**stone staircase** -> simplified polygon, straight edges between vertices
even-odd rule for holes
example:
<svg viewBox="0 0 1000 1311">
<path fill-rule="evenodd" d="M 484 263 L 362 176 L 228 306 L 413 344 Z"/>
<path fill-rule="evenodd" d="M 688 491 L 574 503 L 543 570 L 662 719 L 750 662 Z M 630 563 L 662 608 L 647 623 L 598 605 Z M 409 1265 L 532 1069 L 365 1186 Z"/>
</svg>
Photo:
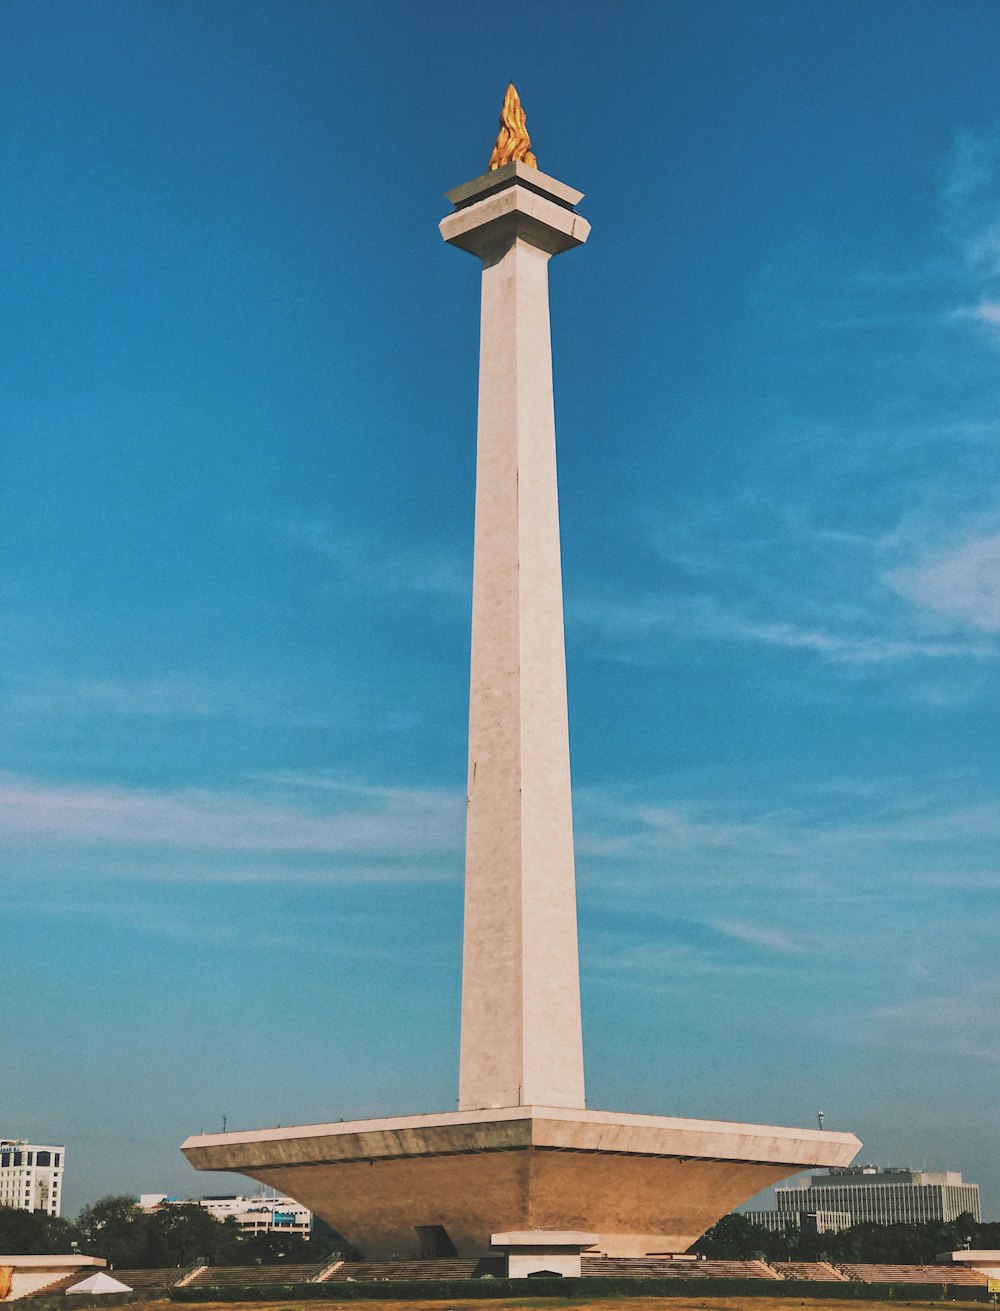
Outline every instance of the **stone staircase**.
<svg viewBox="0 0 1000 1311">
<path fill-rule="evenodd" d="M 985 1286 L 988 1278 L 983 1272 L 958 1265 L 880 1264 L 840 1264 L 837 1268 L 849 1281 L 880 1284 L 889 1283 L 902 1283 L 948 1284 L 968 1286 Z"/>
<path fill-rule="evenodd" d="M 764 1262 L 759 1260 L 691 1260 L 651 1257 L 636 1258 L 589 1256 L 584 1254 L 582 1258 L 582 1273 L 584 1277 L 613 1277 L 618 1276 L 638 1278 L 728 1278 L 777 1280 L 780 1276 Z"/>
<path fill-rule="evenodd" d="M 826 1261 L 771 1261 L 770 1264 L 780 1277 L 784 1279 L 801 1280 L 817 1282 L 847 1282 L 847 1277 Z"/>
</svg>

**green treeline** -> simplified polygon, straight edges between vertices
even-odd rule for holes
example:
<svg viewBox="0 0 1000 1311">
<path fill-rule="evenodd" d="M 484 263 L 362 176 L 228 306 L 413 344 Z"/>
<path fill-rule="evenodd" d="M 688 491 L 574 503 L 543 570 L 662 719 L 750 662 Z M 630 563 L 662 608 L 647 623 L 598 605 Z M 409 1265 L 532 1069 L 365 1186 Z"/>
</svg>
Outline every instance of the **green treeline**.
<svg viewBox="0 0 1000 1311">
<path fill-rule="evenodd" d="M 766 1261 L 826 1261 L 834 1263 L 934 1264 L 938 1254 L 968 1247 L 975 1249 L 1000 1249 L 1000 1223 L 977 1223 L 967 1214 L 950 1223 L 880 1225 L 869 1223 L 857 1224 L 836 1234 L 812 1234 L 789 1228 L 783 1233 L 772 1233 L 752 1223 L 738 1212 L 724 1217 L 694 1244 L 691 1250 L 716 1259 L 741 1259 L 760 1258 Z"/>
<path fill-rule="evenodd" d="M 335 1235 L 319 1222 L 311 1240 L 292 1234 L 273 1233 L 250 1236 L 241 1234 L 235 1219 L 218 1220 L 196 1204 L 176 1204 L 151 1213 L 142 1210 L 131 1197 L 111 1196 L 84 1208 L 75 1221 L 0 1206 L 0 1252 L 22 1255 L 68 1253 L 72 1251 L 105 1258 L 111 1266 L 123 1269 L 136 1268 L 184 1267 L 201 1260 L 214 1265 L 240 1265 L 273 1264 L 282 1262 L 318 1264 L 342 1246 Z"/>
<path fill-rule="evenodd" d="M 83 1209 L 75 1221 L 0 1206 L 0 1251 L 15 1254 L 54 1254 L 75 1251 L 104 1258 L 115 1268 L 185 1267 L 201 1260 L 213 1265 L 319 1264 L 346 1246 L 341 1239 L 319 1221 L 311 1241 L 292 1234 L 241 1235 L 234 1219 L 219 1221 L 198 1205 L 176 1204 L 154 1212 L 144 1212 L 131 1197 L 106 1197 Z M 726 1216 L 693 1245 L 692 1251 L 714 1259 L 823 1260 L 835 1263 L 934 1263 L 938 1254 L 966 1247 L 1000 1249 L 1000 1222 L 978 1224 L 966 1215 L 954 1222 L 885 1226 L 861 1223 L 837 1234 L 817 1235 L 790 1229 L 784 1233 L 770 1233 L 736 1213 Z"/>
</svg>

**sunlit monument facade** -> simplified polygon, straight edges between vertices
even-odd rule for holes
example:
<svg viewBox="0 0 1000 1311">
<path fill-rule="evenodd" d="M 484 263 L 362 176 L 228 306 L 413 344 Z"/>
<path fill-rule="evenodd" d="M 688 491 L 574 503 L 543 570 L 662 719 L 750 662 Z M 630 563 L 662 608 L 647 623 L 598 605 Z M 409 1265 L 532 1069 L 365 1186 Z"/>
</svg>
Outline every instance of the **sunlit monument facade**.
<svg viewBox="0 0 1000 1311">
<path fill-rule="evenodd" d="M 369 1259 L 453 1250 L 462 1256 L 485 1255 L 493 1243 L 550 1250 L 588 1246 L 616 1256 L 682 1252 L 718 1218 L 765 1187 L 803 1169 L 849 1164 L 860 1145 L 852 1134 L 587 1110 L 584 1091 L 547 270 L 549 259 L 586 242 L 590 225 L 575 211 L 582 194 L 538 170 L 514 87 L 505 97 L 500 134 L 487 173 L 447 193 L 454 209 L 440 224 L 443 240 L 483 262 L 472 634 L 464 954 L 458 1111 L 190 1137 L 181 1149 L 197 1169 L 238 1171 L 293 1197 L 312 1209 Z"/>
</svg>

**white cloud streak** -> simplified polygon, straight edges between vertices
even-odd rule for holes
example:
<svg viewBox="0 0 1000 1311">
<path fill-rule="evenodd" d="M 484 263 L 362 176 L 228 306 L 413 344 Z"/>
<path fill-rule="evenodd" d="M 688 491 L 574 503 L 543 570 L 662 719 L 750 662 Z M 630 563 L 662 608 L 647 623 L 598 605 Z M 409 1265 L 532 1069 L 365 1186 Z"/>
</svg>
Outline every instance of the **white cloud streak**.
<svg viewBox="0 0 1000 1311">
<path fill-rule="evenodd" d="M 286 530 L 293 541 L 320 556 L 329 566 L 331 582 L 342 587 L 363 590 L 370 595 L 399 595 L 407 592 L 421 597 L 443 599 L 468 605 L 471 594 L 471 560 L 463 560 L 441 553 L 435 554 L 417 550 L 394 550 L 368 538 L 339 532 L 331 525 L 318 521 L 292 522 Z"/>
<path fill-rule="evenodd" d="M 109 785 L 57 785 L 9 776 L 0 776 L 0 837 L 12 844 L 54 843 L 93 847 L 194 850 L 212 852 L 313 856 L 349 856 L 379 859 L 444 856 L 461 849 L 462 838 L 462 799 L 444 792 L 369 787 L 330 782 L 326 806 L 308 806 L 271 794 L 202 790 L 152 791 Z"/>
<path fill-rule="evenodd" d="M 964 797 L 962 782 L 902 779 L 887 781 L 885 790 L 842 797 L 839 805 L 821 789 L 775 809 L 739 796 L 720 796 L 711 804 L 674 796 L 656 802 L 621 792 L 614 795 L 586 791 L 578 794 L 578 852 L 588 895 L 613 904 L 627 894 L 651 897 L 664 888 L 716 895 L 728 890 L 741 896 L 745 889 L 766 889 L 768 894 L 836 897 L 842 904 L 848 897 L 909 900 L 920 895 L 991 888 L 996 882 L 994 854 L 1000 841 L 1000 802 Z M 717 922 L 724 926 L 746 922 L 726 915 Z"/>
<path fill-rule="evenodd" d="M 924 1052 L 937 1058 L 945 1054 L 956 1057 L 968 1057 L 1000 1063 L 1000 1040 L 996 1020 L 1000 1010 L 1000 982 L 995 977 L 972 981 L 960 991 L 921 995 L 877 1008 L 871 1016 L 872 1025 L 883 1042 L 887 1039 L 894 1046 Z"/>
<path fill-rule="evenodd" d="M 977 322 L 1000 328 L 1000 303 L 988 301 L 982 301 L 968 312 L 968 316 Z"/>
<path fill-rule="evenodd" d="M 986 631 L 1000 632 L 1000 533 L 968 540 L 956 548 L 932 555 L 918 564 L 899 568 L 886 575 L 886 580 L 900 595 L 917 604 Z"/>
<path fill-rule="evenodd" d="M 109 678 L 70 678 L 49 673 L 10 679 L 0 698 L 8 712 L 37 715 L 63 715 L 73 717 L 95 714 L 119 717 L 160 718 L 215 718 L 225 713 L 234 699 L 233 694 L 181 676 L 164 675 L 156 678 L 125 680 Z"/>
<path fill-rule="evenodd" d="M 621 601 L 574 603 L 571 612 L 572 622 L 608 644 L 608 653 L 619 659 L 641 663 L 666 656 L 666 650 L 657 647 L 657 639 L 745 643 L 813 654 L 833 663 L 859 666 L 882 665 L 907 661 L 965 658 L 988 659 L 998 654 L 991 643 L 893 636 L 869 632 L 838 632 L 781 619 L 755 620 L 731 609 L 710 594 L 691 597 L 645 597 L 632 602 Z"/>
<path fill-rule="evenodd" d="M 916 268 L 869 270 L 839 279 L 799 258 L 791 272 L 781 262 L 761 271 L 754 308 L 754 329 L 823 377 L 841 360 L 845 381 L 856 375 L 869 400 L 800 422 L 792 412 L 759 432 L 759 460 L 751 455 L 738 484 L 700 502 L 674 505 L 650 534 L 664 567 L 662 582 L 639 595 L 573 600 L 571 616 L 596 653 L 618 661 L 646 664 L 668 663 L 681 643 L 706 642 L 797 653 L 833 668 L 856 685 L 859 675 L 881 683 L 884 695 L 942 709 L 968 702 L 989 690 L 979 666 L 994 666 L 1000 653 L 1000 552 L 995 492 L 1000 476 L 996 357 L 969 337 L 968 326 L 1000 328 L 1000 141 L 965 135 L 957 139 L 951 171 L 940 196 L 943 230 L 938 235 L 939 251 Z M 810 308 L 819 302 L 828 308 L 820 322 Z M 931 666 L 951 667 L 946 677 L 931 674 Z M 958 296 L 967 308 L 951 310 Z"/>
<path fill-rule="evenodd" d="M 729 938 L 782 956 L 797 956 L 803 954 L 806 949 L 802 944 L 796 941 L 786 932 L 778 928 L 745 921 L 724 920 L 712 922 L 712 927 Z"/>
</svg>

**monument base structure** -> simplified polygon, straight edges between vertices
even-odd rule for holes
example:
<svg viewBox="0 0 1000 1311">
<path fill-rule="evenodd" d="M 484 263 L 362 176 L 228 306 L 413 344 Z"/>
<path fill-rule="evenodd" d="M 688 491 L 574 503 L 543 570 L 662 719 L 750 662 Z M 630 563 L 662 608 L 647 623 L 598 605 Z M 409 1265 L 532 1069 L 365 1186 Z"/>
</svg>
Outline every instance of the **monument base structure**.
<svg viewBox="0 0 1000 1311">
<path fill-rule="evenodd" d="M 458 1112 L 192 1137 L 181 1148 L 196 1169 L 238 1171 L 307 1205 L 369 1259 L 429 1254 L 487 1255 L 493 1238 L 520 1260 L 564 1261 L 593 1236 L 596 1250 L 614 1256 L 681 1253 L 720 1217 L 764 1188 L 802 1169 L 850 1164 L 861 1143 L 851 1134 L 585 1110 L 548 280 L 549 261 L 586 243 L 591 226 L 575 209 L 583 194 L 538 170 L 516 90 L 509 86 L 489 172 L 447 193 L 454 209 L 439 225 L 445 242 L 481 260 L 481 322 L 470 694 L 465 910 Z"/>
<path fill-rule="evenodd" d="M 861 1146 L 854 1134 L 692 1119 L 542 1107 L 513 1107 L 486 1111 L 445 1113 L 190 1137 L 181 1150 L 198 1170 L 233 1170 L 294 1197 L 327 1222 L 367 1259 L 405 1258 L 429 1249 L 428 1235 L 444 1235 L 459 1256 L 487 1256 L 493 1234 L 510 1231 L 584 1231 L 596 1235 L 595 1251 L 614 1257 L 683 1252 L 720 1217 L 764 1188 L 802 1169 L 849 1164 Z"/>
</svg>

